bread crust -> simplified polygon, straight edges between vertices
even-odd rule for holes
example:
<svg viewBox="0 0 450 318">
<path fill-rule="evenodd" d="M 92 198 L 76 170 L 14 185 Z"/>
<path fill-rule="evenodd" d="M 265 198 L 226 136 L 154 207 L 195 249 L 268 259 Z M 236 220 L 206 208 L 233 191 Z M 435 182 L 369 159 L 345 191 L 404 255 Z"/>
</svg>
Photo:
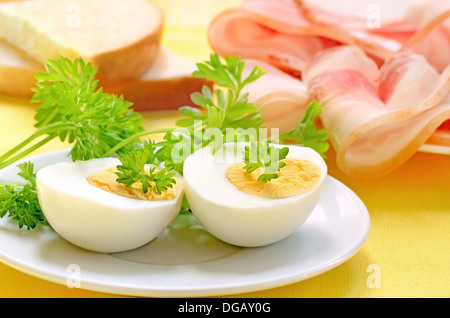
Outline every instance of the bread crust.
<svg viewBox="0 0 450 318">
<path fill-rule="evenodd" d="M 153 75 L 152 78 L 148 78 L 149 70 L 144 67 L 140 67 L 136 64 L 128 70 L 130 79 L 126 81 L 121 80 L 117 81 L 105 80 L 105 74 L 98 76 L 99 82 L 99 86 L 102 87 L 104 92 L 124 96 L 125 99 L 133 103 L 133 108 L 137 111 L 168 110 L 177 108 L 183 106 L 194 106 L 189 96 L 194 92 L 200 91 L 205 84 L 211 88 L 214 83 L 201 78 L 197 78 L 190 75 L 184 64 L 178 64 L 177 59 L 170 59 L 169 63 L 178 71 L 162 74 L 156 71 L 157 75 Z M 13 65 L 4 65 L 0 64 L 0 94 L 6 94 L 30 99 L 33 93 L 31 89 L 36 85 L 35 73 L 45 70 L 44 66 L 40 66 L 39 63 L 26 63 L 27 57 L 23 55 L 20 51 L 16 50 L 18 58 L 22 58 L 24 62 L 23 66 Z M 152 38 L 147 41 L 142 40 L 142 50 L 138 50 L 137 54 L 153 54 L 157 55 L 162 52 L 160 47 L 152 45 Z M 101 56 L 102 60 L 96 63 L 104 63 L 102 68 L 108 68 L 107 63 L 109 56 Z M 126 63 L 130 50 L 126 50 L 123 56 Z M 152 62 L 152 66 L 158 60 L 156 55 Z M 121 66 L 126 69 L 130 63 Z M 145 73 L 136 79 L 138 73 Z M 133 44 L 135 50 L 140 45 Z M 167 62 L 162 61 L 164 66 Z M 111 75 L 106 72 L 106 76 Z"/>
<path fill-rule="evenodd" d="M 109 1 L 96 2 L 96 0 L 74 0 L 73 3 L 79 5 L 79 21 L 92 21 L 92 25 L 80 22 L 80 27 L 68 27 L 65 6 L 72 4 L 71 0 L 61 1 L 54 0 L 42 3 L 46 5 L 55 4 L 51 13 L 59 15 L 53 19 L 44 16 L 45 11 L 38 1 L 32 2 L 2 4 L 2 14 L 6 16 L 2 24 L 5 29 L 0 32 L 7 42 L 26 52 L 30 57 L 43 64 L 50 58 L 56 59 L 61 55 L 71 59 L 80 57 L 98 68 L 97 78 L 107 85 L 139 78 L 149 70 L 157 55 L 161 40 L 164 21 L 164 14 L 160 8 L 147 1 L 141 0 L 136 0 L 130 3 L 128 7 L 112 9 L 110 18 L 107 9 Z M 30 23 L 26 19 L 34 19 L 36 25 Z M 90 37 L 91 31 L 95 34 L 96 39 Z M 38 27 L 42 24 L 46 26 L 42 30 Z M 30 36 L 25 34 L 30 27 Z M 14 32 L 7 32 L 9 26 Z M 53 30 L 56 35 L 55 39 L 52 35 Z M 113 17 L 120 20 L 111 20 Z M 110 3 L 114 5 L 118 1 Z M 101 14 L 97 12 L 106 12 Z"/>
<path fill-rule="evenodd" d="M 163 28 L 162 23 L 159 28 L 139 41 L 116 50 L 103 53 L 96 56 L 91 59 L 92 64 L 98 67 L 97 77 L 101 83 L 101 85 L 111 85 L 140 78 L 150 69 L 154 62 L 159 51 Z"/>
<path fill-rule="evenodd" d="M 125 99 L 133 103 L 133 108 L 137 111 L 142 111 L 165 110 L 176 109 L 183 106 L 195 106 L 191 100 L 190 95 L 195 92 L 201 91 L 203 86 L 207 84 L 211 89 L 214 83 L 202 78 L 198 78 L 190 76 L 181 76 L 176 78 L 160 80 L 135 80 L 110 87 L 105 87 L 103 91 L 119 95 L 123 95 Z"/>
</svg>

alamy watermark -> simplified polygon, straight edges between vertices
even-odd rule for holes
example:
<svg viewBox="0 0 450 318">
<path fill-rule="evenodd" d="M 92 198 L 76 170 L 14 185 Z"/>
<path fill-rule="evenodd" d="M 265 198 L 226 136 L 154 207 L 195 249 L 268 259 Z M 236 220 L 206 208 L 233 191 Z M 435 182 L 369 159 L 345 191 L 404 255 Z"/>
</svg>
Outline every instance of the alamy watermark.
<svg viewBox="0 0 450 318">
<path fill-rule="evenodd" d="M 243 154 L 237 151 L 243 152 L 244 148 L 240 143 L 245 143 L 247 145 L 252 142 L 256 142 L 262 144 L 271 144 L 269 145 L 279 144 L 279 128 L 270 128 L 270 137 L 268 137 L 269 133 L 268 128 L 226 128 L 225 131 L 215 127 L 211 127 L 203 129 L 175 128 L 170 135 L 169 140 L 176 142 L 171 150 L 170 157 L 174 163 L 182 163 L 190 155 L 201 148 L 208 146 L 214 155 L 214 162 L 219 163 L 226 163 L 235 162 L 236 155 L 242 158 Z M 259 147 L 248 147 L 250 162 L 257 162 L 252 159 L 270 157 L 271 163 L 276 164 L 280 159 L 279 147 L 274 147 L 268 151 L 268 147 L 263 146 Z M 213 159 L 206 151 L 202 159 L 206 161 Z M 203 121 L 195 121 L 194 127 L 201 127 Z M 226 151 L 219 152 L 226 144 Z"/>
<path fill-rule="evenodd" d="M 66 283 L 67 287 L 72 288 L 81 288 L 81 269 L 79 265 L 77 264 L 71 264 L 66 267 L 66 271 L 68 274 L 66 279 Z"/>
<path fill-rule="evenodd" d="M 370 273 L 366 280 L 366 284 L 368 288 L 381 288 L 381 269 L 379 265 L 375 264 L 369 264 L 366 270 L 369 274 Z"/>
<path fill-rule="evenodd" d="M 67 6 L 66 11 L 68 14 L 66 20 L 66 24 L 68 28 L 73 29 L 79 29 L 81 26 L 81 9 L 79 5 L 78 4 L 72 3 Z"/>
<path fill-rule="evenodd" d="M 366 9 L 366 11 L 368 14 L 366 21 L 366 24 L 368 28 L 372 29 L 377 28 L 381 28 L 381 6 L 378 4 L 369 4 Z"/>
<path fill-rule="evenodd" d="M 69 288 L 81 288 L 81 269 L 80 265 L 76 264 L 69 264 L 66 268 L 67 277 L 66 278 L 66 286 Z M 371 289 L 375 288 L 377 289 L 381 288 L 381 267 L 377 264 L 371 264 L 367 266 L 366 272 L 369 274 L 366 280 L 366 286 Z"/>
</svg>

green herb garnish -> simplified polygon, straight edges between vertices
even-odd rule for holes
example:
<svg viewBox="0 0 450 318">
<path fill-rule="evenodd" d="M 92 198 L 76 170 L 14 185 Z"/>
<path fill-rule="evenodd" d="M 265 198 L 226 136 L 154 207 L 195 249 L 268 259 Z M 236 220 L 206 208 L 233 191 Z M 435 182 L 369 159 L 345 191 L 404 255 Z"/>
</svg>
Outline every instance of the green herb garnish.
<svg viewBox="0 0 450 318">
<path fill-rule="evenodd" d="M 154 166 L 146 169 L 146 164 L 151 164 L 154 160 L 154 153 L 149 152 L 146 147 L 141 147 L 124 154 L 120 157 L 121 165 L 117 165 L 118 172 L 116 173 L 118 177 L 116 181 L 125 185 L 128 186 L 139 182 L 142 186 L 143 193 L 147 193 L 150 188 L 154 189 L 158 194 L 172 187 L 175 181 L 172 177 L 176 174 L 168 169 L 169 168 L 160 169 Z"/>
<path fill-rule="evenodd" d="M 284 147 L 280 149 L 270 144 L 267 140 L 250 143 L 250 146 L 245 146 L 244 159 L 245 164 L 244 168 L 249 174 L 260 168 L 263 168 L 263 172 L 258 178 L 259 181 L 266 182 L 278 177 L 277 172 L 287 164 L 281 160 L 285 159 L 289 151 L 289 147 Z"/>
<path fill-rule="evenodd" d="M 264 122 L 264 118 L 260 113 L 260 109 L 256 107 L 248 101 L 248 93 L 242 93 L 245 86 L 255 81 L 259 78 L 264 75 L 264 71 L 259 67 L 254 67 L 248 76 L 243 79 L 244 62 L 239 58 L 232 56 L 224 58 L 224 64 L 217 54 L 211 54 L 210 60 L 203 63 L 197 63 L 198 70 L 193 72 L 193 76 L 204 78 L 214 82 L 216 87 L 212 92 L 208 86 L 203 87 L 202 92 L 196 92 L 191 95 L 192 101 L 205 111 L 203 112 L 199 109 L 191 107 L 180 107 L 180 113 L 183 117 L 175 123 L 180 127 L 189 127 L 199 120 L 209 128 L 219 128 L 223 133 L 230 128 L 261 128 Z"/>
<path fill-rule="evenodd" d="M 308 106 L 302 119 L 294 128 L 287 132 L 282 134 L 278 137 L 281 143 L 285 144 L 294 142 L 312 148 L 320 154 L 323 158 L 327 158 L 325 154 L 329 148 L 329 132 L 325 129 L 317 129 L 315 121 L 322 112 L 323 108 L 318 102 L 312 101 Z"/>
<path fill-rule="evenodd" d="M 58 60 L 48 60 L 46 67 L 48 72 L 40 72 L 36 74 L 37 83 L 33 95 L 32 102 L 41 103 L 35 112 L 36 130 L 30 137 L 0 157 L 0 169 L 12 164 L 55 138 L 72 143 L 73 147 L 70 153 L 72 160 L 86 160 L 100 157 L 119 142 L 143 130 L 142 125 L 144 121 L 141 115 L 131 109 L 132 104 L 121 97 L 103 92 L 101 88 L 97 89 L 98 81 L 94 79 L 98 68 L 89 63 L 85 64 L 82 59 L 77 59 L 73 62 L 62 57 Z"/>
<path fill-rule="evenodd" d="M 39 224 L 45 224 L 46 220 L 42 212 L 38 199 L 36 191 L 36 177 L 33 164 L 29 162 L 25 162 L 17 165 L 20 170 L 18 175 L 23 178 L 26 182 L 4 183 L 0 183 L 0 216 L 1 218 L 7 215 L 18 223 L 19 228 L 25 227 L 28 229 L 33 229 Z"/>
</svg>

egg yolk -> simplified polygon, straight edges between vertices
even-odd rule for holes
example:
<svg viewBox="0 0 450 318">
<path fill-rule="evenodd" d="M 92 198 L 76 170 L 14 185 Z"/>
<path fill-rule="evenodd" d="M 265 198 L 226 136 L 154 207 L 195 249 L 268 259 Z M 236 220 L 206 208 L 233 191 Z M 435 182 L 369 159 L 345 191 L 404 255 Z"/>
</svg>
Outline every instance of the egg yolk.
<svg viewBox="0 0 450 318">
<path fill-rule="evenodd" d="M 152 201 L 161 200 L 170 200 L 175 199 L 179 191 L 180 185 L 178 181 L 170 188 L 158 194 L 156 190 L 153 187 L 148 189 L 146 193 L 143 192 L 142 185 L 138 182 L 128 187 L 124 184 L 116 182 L 117 176 L 115 173 L 117 171 L 116 167 L 111 167 L 105 170 L 101 170 L 94 173 L 87 177 L 87 181 L 91 184 L 103 190 L 126 197 L 135 199 Z"/>
<path fill-rule="evenodd" d="M 247 193 L 261 197 L 274 199 L 290 197 L 304 193 L 312 189 L 317 183 L 321 174 L 320 168 L 312 162 L 306 160 L 290 159 L 281 160 L 287 164 L 277 172 L 278 177 L 267 182 L 257 181 L 264 169 L 260 168 L 249 174 L 244 168 L 245 163 L 236 163 L 227 168 L 226 175 L 230 182 L 238 189 Z"/>
</svg>

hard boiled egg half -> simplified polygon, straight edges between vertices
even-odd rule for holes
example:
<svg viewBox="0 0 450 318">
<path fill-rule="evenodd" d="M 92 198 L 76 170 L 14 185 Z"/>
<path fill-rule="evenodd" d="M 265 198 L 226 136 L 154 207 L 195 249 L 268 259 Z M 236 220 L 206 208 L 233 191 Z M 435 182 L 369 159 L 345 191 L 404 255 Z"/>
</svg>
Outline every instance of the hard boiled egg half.
<svg viewBox="0 0 450 318">
<path fill-rule="evenodd" d="M 62 237 L 68 241 L 80 247 L 97 252 L 111 253 L 134 249 L 149 242 L 159 235 L 178 214 L 182 203 L 183 189 L 181 176 L 176 177 L 176 182 L 173 187 L 159 194 L 151 190 L 144 196 L 137 183 L 130 188 L 116 182 L 115 167 L 121 163 L 117 158 L 102 158 L 85 161 L 63 162 L 44 167 L 37 172 L 36 179 L 37 192 L 39 201 L 44 214 L 51 227 Z"/>
<path fill-rule="evenodd" d="M 183 172 L 185 194 L 193 213 L 201 224 L 213 235 L 229 244 L 246 247 L 264 246 L 279 241 L 293 233 L 311 214 L 320 198 L 327 174 L 327 167 L 325 162 L 317 152 L 310 148 L 293 145 L 288 145 L 289 153 L 285 159 L 286 165 L 278 171 L 278 177 L 266 183 L 258 180 L 258 170 L 249 174 L 243 167 L 243 152 L 247 143 L 226 143 L 218 150 L 208 146 L 193 153 L 185 161 Z"/>
</svg>

